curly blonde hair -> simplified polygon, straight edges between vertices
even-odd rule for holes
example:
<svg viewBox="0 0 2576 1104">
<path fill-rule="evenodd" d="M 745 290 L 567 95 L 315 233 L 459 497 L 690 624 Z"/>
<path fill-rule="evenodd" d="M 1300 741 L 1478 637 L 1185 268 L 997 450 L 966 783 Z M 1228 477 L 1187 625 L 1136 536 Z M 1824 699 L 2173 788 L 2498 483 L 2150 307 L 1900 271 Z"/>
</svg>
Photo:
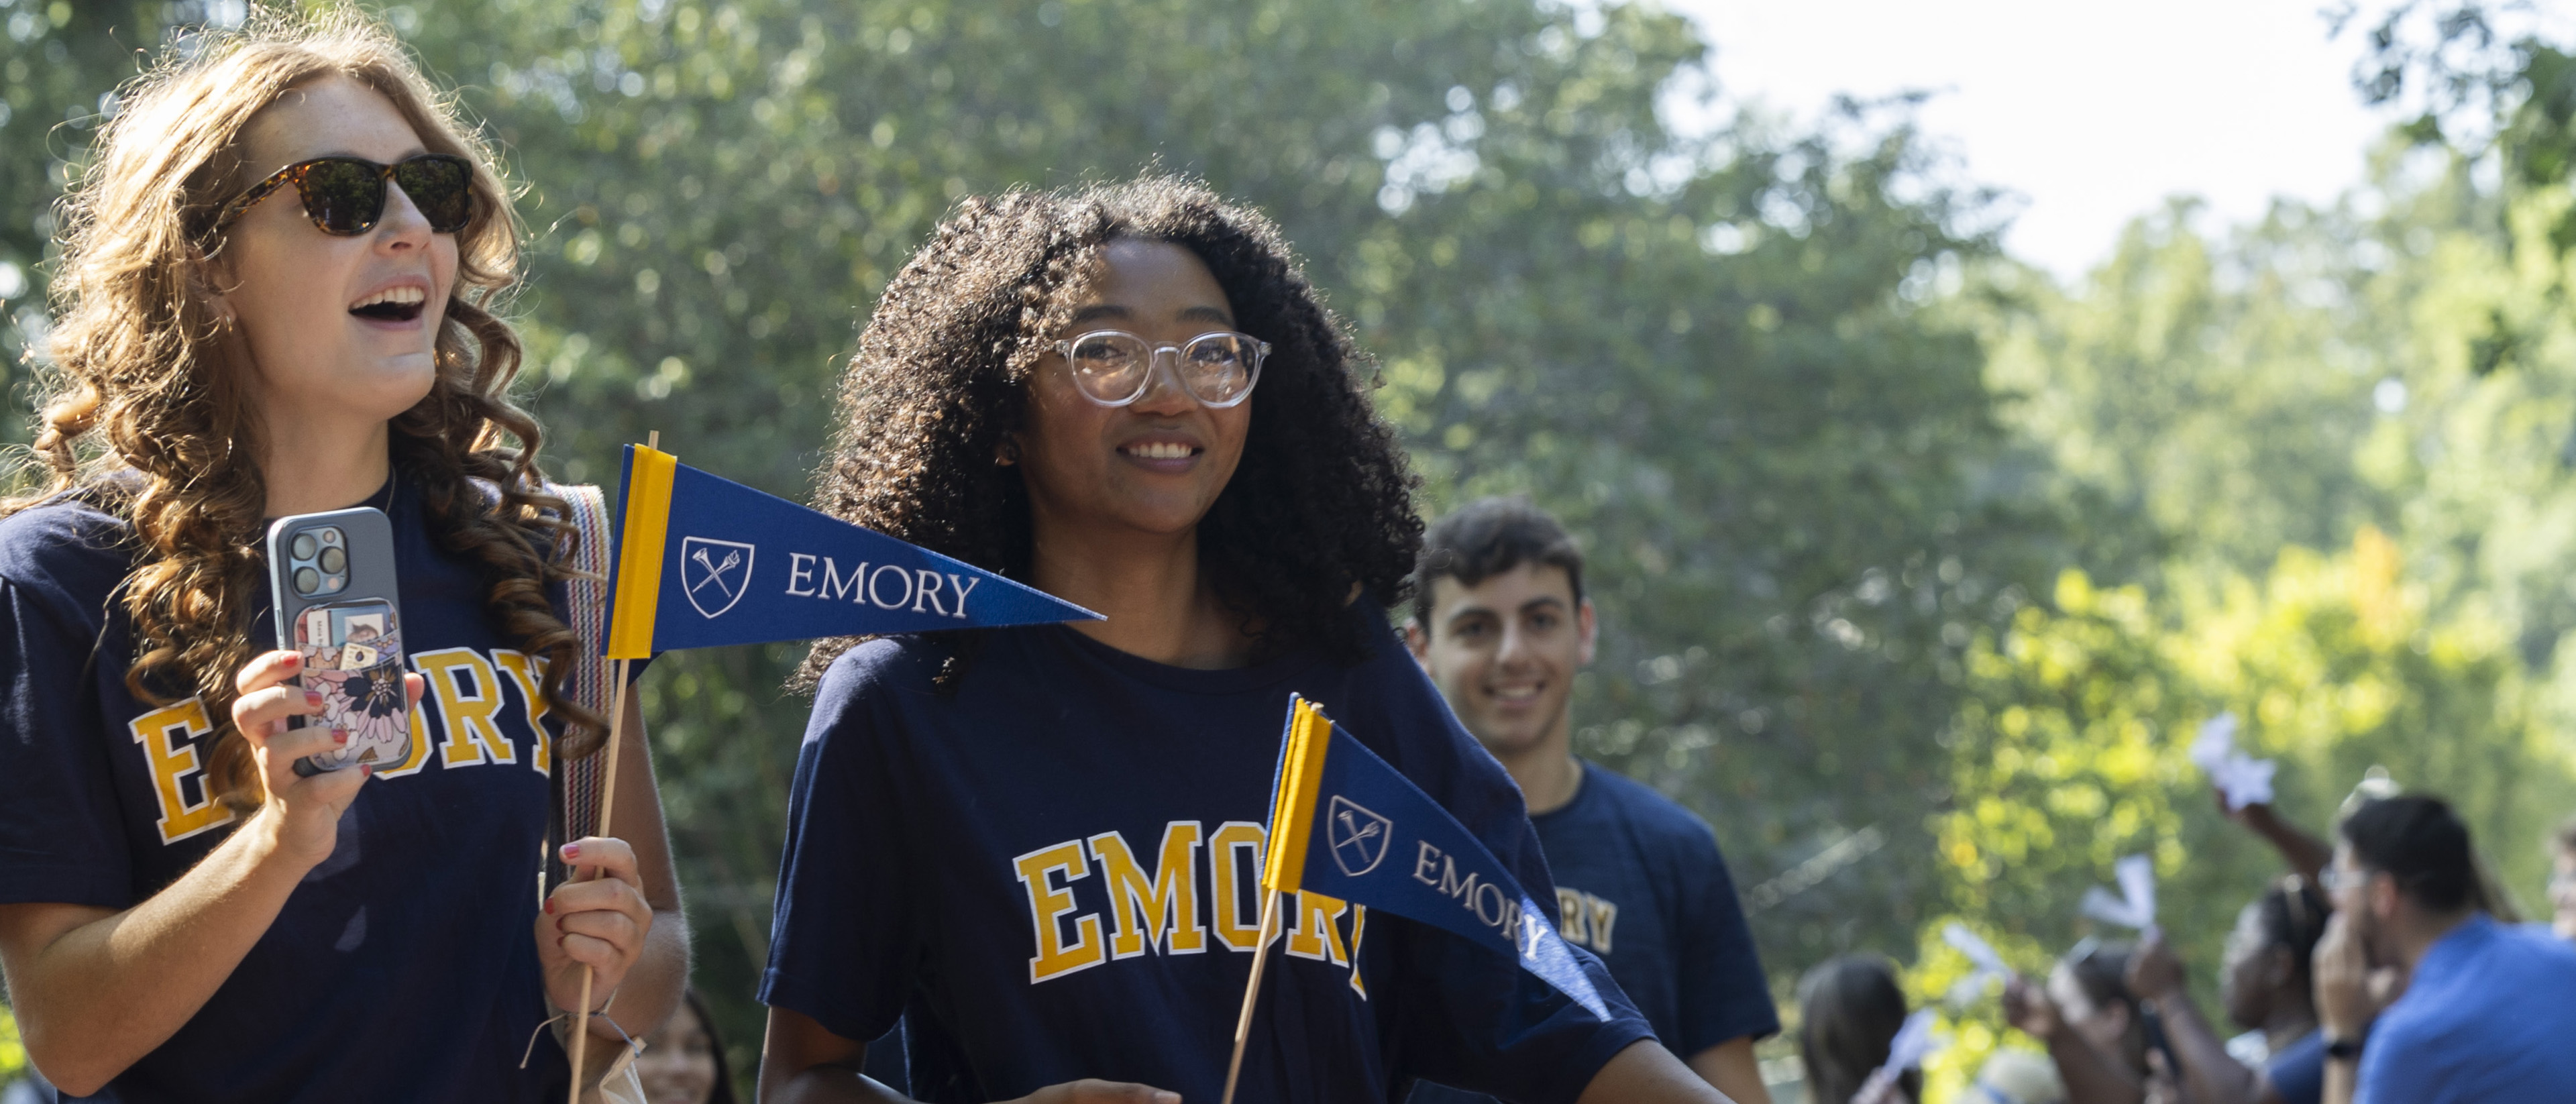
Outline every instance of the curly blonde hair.
<svg viewBox="0 0 2576 1104">
<path fill-rule="evenodd" d="M 239 811 L 256 807 L 262 796 L 249 746 L 228 722 L 235 672 L 253 657 L 249 620 L 263 598 L 264 477 L 258 466 L 260 426 L 245 386 L 251 368 L 225 339 L 208 268 L 217 211 L 269 167 L 246 164 L 242 137 L 251 120 L 293 87 L 344 76 L 385 97 L 431 150 L 473 162 L 474 216 L 457 236 L 460 266 L 434 347 L 437 371 L 430 394 L 391 422 L 393 464 L 420 488 L 436 542 L 476 564 L 490 584 L 485 603 L 492 620 L 546 662 L 545 704 L 570 724 L 565 756 L 584 756 L 604 742 L 603 725 L 566 690 L 581 643 L 550 603 L 547 586 L 573 576 L 568 557 L 577 534 L 536 466 L 540 429 L 506 394 L 522 359 L 516 334 L 494 311 L 518 275 L 520 226 L 487 148 L 386 29 L 359 14 L 263 9 L 237 30 L 210 32 L 168 48 L 157 65 L 119 91 L 122 111 L 99 132 L 92 159 L 60 200 L 61 260 L 50 290 L 56 319 L 38 367 L 45 385 L 33 453 L 42 474 L 39 492 L 0 504 L 0 517 L 74 492 L 129 522 L 136 565 L 119 592 L 136 641 L 126 685 L 139 698 L 160 703 L 198 694 L 221 721 L 206 761 L 207 791 Z"/>
</svg>

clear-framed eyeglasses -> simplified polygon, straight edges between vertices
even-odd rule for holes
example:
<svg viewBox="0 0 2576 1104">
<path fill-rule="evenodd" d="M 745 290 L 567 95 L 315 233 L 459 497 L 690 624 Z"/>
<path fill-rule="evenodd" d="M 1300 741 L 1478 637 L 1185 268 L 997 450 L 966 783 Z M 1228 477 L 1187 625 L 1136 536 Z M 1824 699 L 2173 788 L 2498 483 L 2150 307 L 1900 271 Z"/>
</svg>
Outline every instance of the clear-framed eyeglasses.
<svg viewBox="0 0 2576 1104">
<path fill-rule="evenodd" d="M 2357 890 L 2367 885 L 2375 872 L 2364 869 L 2340 869 L 2328 867 L 2320 871 L 2317 881 L 2318 885 L 2329 894 L 2350 890 Z"/>
<path fill-rule="evenodd" d="M 1055 343 L 1054 348 L 1067 361 L 1078 389 L 1091 401 L 1112 407 L 1130 405 L 1145 394 L 1168 353 L 1172 379 L 1195 400 L 1210 408 L 1227 408 L 1240 404 L 1257 384 L 1262 363 L 1271 350 L 1270 344 L 1239 332 L 1221 331 L 1201 334 L 1180 345 L 1158 345 L 1138 335 L 1122 331 L 1100 329 Z"/>
</svg>

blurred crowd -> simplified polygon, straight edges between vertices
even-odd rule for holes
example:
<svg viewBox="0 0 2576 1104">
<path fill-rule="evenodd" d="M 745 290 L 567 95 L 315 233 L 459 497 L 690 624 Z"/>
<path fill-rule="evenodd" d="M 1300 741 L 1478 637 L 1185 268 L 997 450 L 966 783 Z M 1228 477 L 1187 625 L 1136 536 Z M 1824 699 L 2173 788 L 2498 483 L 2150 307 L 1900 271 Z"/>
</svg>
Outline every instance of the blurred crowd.
<svg viewBox="0 0 2576 1104">
<path fill-rule="evenodd" d="M 2458 814 L 2440 797 L 2404 793 L 2384 777 L 2371 777 L 2343 803 L 2330 842 L 2280 818 L 2268 802 L 2228 810 L 2231 818 L 2277 849 L 2288 871 L 2240 909 L 2217 968 L 2219 1021 L 2205 1014 L 2190 990 L 2191 967 L 2151 921 L 2134 941 L 2085 938 L 2038 977 L 2008 976 L 2001 992 L 2005 1019 L 2046 1051 L 1999 1050 L 1978 1071 L 1970 1104 L 2315 1104 L 2320 1101 L 2557 1100 L 2576 1089 L 2576 894 L 2576 818 L 2554 833 L 2549 922 L 2527 921 L 2515 909 Z M 1799 1043 L 1809 1101 L 1867 1104 L 1921 1099 L 1921 1071 L 1878 1077 L 1910 1013 L 1895 965 L 1878 956 L 1850 955 L 1817 966 L 1801 980 Z"/>
</svg>

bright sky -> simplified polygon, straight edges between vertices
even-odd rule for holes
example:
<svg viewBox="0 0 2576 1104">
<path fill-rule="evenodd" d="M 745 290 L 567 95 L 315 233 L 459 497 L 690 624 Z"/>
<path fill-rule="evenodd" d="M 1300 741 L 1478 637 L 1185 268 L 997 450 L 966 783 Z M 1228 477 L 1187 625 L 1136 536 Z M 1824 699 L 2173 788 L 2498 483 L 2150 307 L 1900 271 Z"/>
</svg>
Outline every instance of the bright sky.
<svg viewBox="0 0 2576 1104">
<path fill-rule="evenodd" d="M 2362 177 L 2365 152 L 2388 121 L 2361 104 L 2348 79 L 2361 48 L 2356 29 L 2330 41 L 2318 0 L 1787 0 L 1664 0 L 1670 8 L 1696 18 L 1717 47 L 1715 68 L 1723 95 L 1810 119 L 1839 91 L 1866 97 L 1916 89 L 1937 94 L 1922 111 L 1923 128 L 1963 159 L 1968 178 L 2014 191 L 2026 202 L 2006 241 L 2012 252 L 2071 279 L 2106 259 L 2125 223 L 2176 193 L 2202 196 L 2217 219 L 2233 222 L 2257 218 L 2275 194 L 2326 204 Z"/>
</svg>

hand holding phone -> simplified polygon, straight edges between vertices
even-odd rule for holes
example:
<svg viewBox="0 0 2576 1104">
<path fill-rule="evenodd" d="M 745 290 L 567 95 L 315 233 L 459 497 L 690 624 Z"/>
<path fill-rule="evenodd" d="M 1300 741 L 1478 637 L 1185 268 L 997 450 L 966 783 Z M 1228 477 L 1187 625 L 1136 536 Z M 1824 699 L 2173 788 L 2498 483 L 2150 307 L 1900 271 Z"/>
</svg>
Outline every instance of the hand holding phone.
<svg viewBox="0 0 2576 1104">
<path fill-rule="evenodd" d="M 303 661 L 298 684 L 323 696 L 322 712 L 293 726 L 336 728 L 348 732 L 348 741 L 327 752 L 298 759 L 293 769 L 304 777 L 367 763 L 383 768 L 407 763 L 412 751 L 401 619 L 398 605 L 391 524 L 382 512 L 368 506 L 345 510 L 286 517 L 272 523 L 267 540 L 274 616 L 280 648 L 295 650 Z"/>
</svg>

